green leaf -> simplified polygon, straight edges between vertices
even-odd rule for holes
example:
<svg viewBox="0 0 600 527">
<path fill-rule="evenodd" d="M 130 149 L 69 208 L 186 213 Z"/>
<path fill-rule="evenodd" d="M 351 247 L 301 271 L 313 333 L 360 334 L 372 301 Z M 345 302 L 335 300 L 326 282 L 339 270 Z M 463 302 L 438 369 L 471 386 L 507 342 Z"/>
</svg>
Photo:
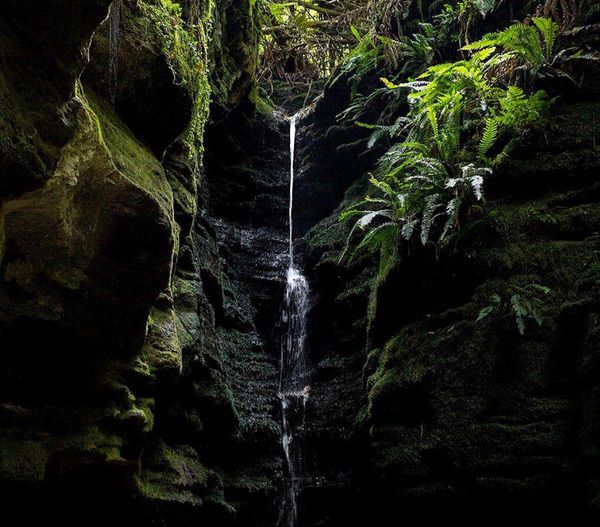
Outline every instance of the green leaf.
<svg viewBox="0 0 600 527">
<path fill-rule="evenodd" d="M 479 158 L 484 158 L 488 152 L 492 147 L 496 141 L 498 136 L 498 124 L 497 120 L 492 118 L 488 118 L 485 122 L 484 130 L 480 141 L 478 147 L 477 153 Z"/>
<path fill-rule="evenodd" d="M 533 17 L 532 21 L 543 37 L 546 56 L 548 58 L 552 55 L 554 48 L 559 27 L 552 19 L 543 17 Z"/>
<path fill-rule="evenodd" d="M 381 77 L 380 80 L 388 89 L 397 89 L 401 87 L 401 85 L 397 85 L 392 82 L 388 79 L 384 77 Z"/>
</svg>

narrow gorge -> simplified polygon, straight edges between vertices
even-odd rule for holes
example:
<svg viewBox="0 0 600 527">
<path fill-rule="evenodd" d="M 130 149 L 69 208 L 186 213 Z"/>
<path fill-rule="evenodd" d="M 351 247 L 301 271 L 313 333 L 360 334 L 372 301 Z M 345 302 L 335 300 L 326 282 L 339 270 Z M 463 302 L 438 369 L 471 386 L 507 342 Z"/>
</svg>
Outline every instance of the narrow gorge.
<svg viewBox="0 0 600 527">
<path fill-rule="evenodd" d="M 565 521 L 578 526 L 600 519 L 600 7 L 595 0 L 5 0 L 0 10 L 0 398 L 0 489 L 8 526 L 24 524 L 252 527 L 315 527 L 388 526 L 410 521 Z"/>
</svg>

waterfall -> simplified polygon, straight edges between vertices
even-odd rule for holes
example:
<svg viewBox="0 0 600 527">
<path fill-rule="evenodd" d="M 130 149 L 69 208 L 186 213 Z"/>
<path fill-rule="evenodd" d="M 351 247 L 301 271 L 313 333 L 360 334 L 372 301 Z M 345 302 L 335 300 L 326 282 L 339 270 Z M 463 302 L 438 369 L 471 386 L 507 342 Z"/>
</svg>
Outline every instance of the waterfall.
<svg viewBox="0 0 600 527">
<path fill-rule="evenodd" d="M 118 72 L 119 43 L 120 39 L 121 14 L 122 8 L 122 0 L 114 0 L 110 7 L 109 22 L 109 92 L 111 104 L 114 106 L 116 99 L 117 92 Z"/>
<path fill-rule="evenodd" d="M 283 497 L 279 525 L 293 527 L 297 526 L 298 510 L 297 502 L 303 475 L 303 463 L 301 447 L 298 435 L 299 429 L 304 423 L 305 409 L 309 394 L 308 378 L 309 370 L 306 354 L 307 318 L 309 291 L 308 282 L 295 265 L 293 242 L 293 216 L 294 174 L 297 114 L 290 118 L 290 190 L 289 205 L 289 263 L 287 271 L 286 288 L 282 313 L 282 324 L 283 332 L 281 348 L 281 360 L 279 394 L 282 417 L 282 445 L 287 465 L 288 475 Z"/>
<path fill-rule="evenodd" d="M 296 133 L 296 126 L 298 115 L 296 114 L 290 118 L 290 141 L 289 145 L 290 155 L 290 173 L 289 196 L 288 218 L 289 228 L 289 258 L 288 279 L 289 281 L 289 273 L 293 268 L 294 263 L 293 258 L 293 202 L 295 167 L 295 155 Z"/>
</svg>

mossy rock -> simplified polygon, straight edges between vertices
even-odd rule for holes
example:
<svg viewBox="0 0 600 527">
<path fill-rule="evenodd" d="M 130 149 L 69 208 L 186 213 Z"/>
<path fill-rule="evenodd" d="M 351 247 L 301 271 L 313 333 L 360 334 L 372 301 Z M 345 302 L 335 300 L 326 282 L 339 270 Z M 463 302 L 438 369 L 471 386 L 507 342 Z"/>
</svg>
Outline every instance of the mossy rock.
<svg viewBox="0 0 600 527">
<path fill-rule="evenodd" d="M 177 230 L 174 222 L 172 192 L 159 163 L 106 108 L 92 98 L 91 106 L 79 87 L 81 108 L 77 132 L 72 141 L 64 148 L 53 176 L 46 186 L 6 203 L 2 211 L 4 285 L 0 292 L 6 308 L 0 317 L 9 320 L 17 316 L 27 316 L 76 326 L 78 332 L 93 338 L 102 335 L 121 335 L 123 347 L 143 341 L 147 314 L 158 293 L 169 283 Z M 93 313 L 84 307 L 90 301 L 97 302 L 101 309 Z M 125 287 L 115 289 L 116 281 L 124 281 Z M 19 302 L 14 296 L 9 287 L 19 291 Z M 119 321 L 110 313 L 120 312 Z"/>
</svg>

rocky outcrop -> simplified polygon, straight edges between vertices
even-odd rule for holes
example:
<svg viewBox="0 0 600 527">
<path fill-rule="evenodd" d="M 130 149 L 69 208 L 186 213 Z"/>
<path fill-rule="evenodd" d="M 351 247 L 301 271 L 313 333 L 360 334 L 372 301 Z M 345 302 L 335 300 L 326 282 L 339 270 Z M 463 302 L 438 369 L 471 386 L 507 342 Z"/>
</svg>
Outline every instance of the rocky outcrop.
<svg viewBox="0 0 600 527">
<path fill-rule="evenodd" d="M 219 122 L 206 134 L 211 152 L 202 171 L 190 147 L 188 129 L 196 118 L 195 92 L 180 84 L 166 51 L 164 28 L 157 26 L 146 10 L 156 3 L 126 0 L 111 2 L 9 2 L 1 14 L 0 87 L 2 131 L 0 137 L 0 334 L 4 364 L 0 378 L 0 485 L 8 502 L 16 507 L 34 500 L 45 506 L 39 510 L 24 508 L 25 516 L 39 512 L 69 522 L 84 510 L 93 524 L 125 508 L 121 519 L 150 524 L 227 524 L 235 521 L 255 525 L 253 518 L 274 515 L 280 464 L 276 407 L 277 349 L 275 330 L 281 288 L 276 240 L 281 238 L 282 222 L 270 222 L 271 216 L 284 218 L 283 201 L 272 192 L 271 185 L 281 185 L 282 174 L 251 151 L 278 151 L 281 138 L 275 124 L 254 121 L 252 105 L 245 102 L 254 80 L 254 27 L 249 2 L 221 3 L 215 7 L 213 33 L 215 116 Z M 184 3 L 184 15 L 192 18 L 207 6 L 194 0 Z M 228 129 L 230 113 L 243 123 L 235 134 Z M 256 143 L 240 149 L 245 139 L 236 134 L 254 134 Z M 235 159 L 220 141 L 238 152 Z"/>
<path fill-rule="evenodd" d="M 343 525 L 353 521 L 383 523 L 392 516 L 412 512 L 426 518 L 441 514 L 490 511 L 542 516 L 567 512 L 574 517 L 597 515 L 595 397 L 598 376 L 594 369 L 598 347 L 596 320 L 599 306 L 597 169 L 600 157 L 595 138 L 597 65 L 576 65 L 575 77 L 585 79 L 580 87 L 548 84 L 548 92 L 562 95 L 554 105 L 545 137 L 532 137 L 487 184 L 490 215 L 462 234 L 455 250 L 438 253 L 413 245 L 404 251 L 394 266 L 377 274 L 377 264 L 366 254 L 347 265 L 338 263 L 350 227 L 338 221 L 338 213 L 365 192 L 364 169 L 350 167 L 328 146 L 332 133 L 338 135 L 337 152 L 351 151 L 351 159 L 368 159 L 369 153 L 360 131 L 344 131 L 344 123 L 315 117 L 310 150 L 330 149 L 328 171 L 320 171 L 307 152 L 306 179 L 321 184 L 341 171 L 354 182 L 336 211 L 307 234 L 309 279 L 317 294 L 311 317 L 311 347 L 315 372 L 305 439 L 313 456 L 312 472 L 302 496 L 301 505 L 307 524 Z M 523 335 L 519 332 L 514 306 L 515 294 L 534 303 L 541 323 L 526 319 Z M 595 47 L 592 27 L 574 33 L 589 36 L 577 45 Z M 480 312 L 493 305 L 492 313 L 477 321 Z"/>
<path fill-rule="evenodd" d="M 14 195 L 38 187 L 48 180 L 59 158 L 61 149 L 73 136 L 78 105 L 75 96 L 76 82 L 86 62 L 93 33 L 107 15 L 110 1 L 102 0 L 81 2 L 75 7 L 66 7 L 72 3 L 56 0 L 42 5 L 34 1 L 10 1 L 3 6 L 1 34 L 2 42 L 0 89 L 3 129 L 0 136 L 2 172 L 0 190 L 3 195 Z M 72 19 L 63 16 L 63 11 L 71 9 Z M 73 26 L 68 22 L 74 19 L 78 21 Z"/>
</svg>

